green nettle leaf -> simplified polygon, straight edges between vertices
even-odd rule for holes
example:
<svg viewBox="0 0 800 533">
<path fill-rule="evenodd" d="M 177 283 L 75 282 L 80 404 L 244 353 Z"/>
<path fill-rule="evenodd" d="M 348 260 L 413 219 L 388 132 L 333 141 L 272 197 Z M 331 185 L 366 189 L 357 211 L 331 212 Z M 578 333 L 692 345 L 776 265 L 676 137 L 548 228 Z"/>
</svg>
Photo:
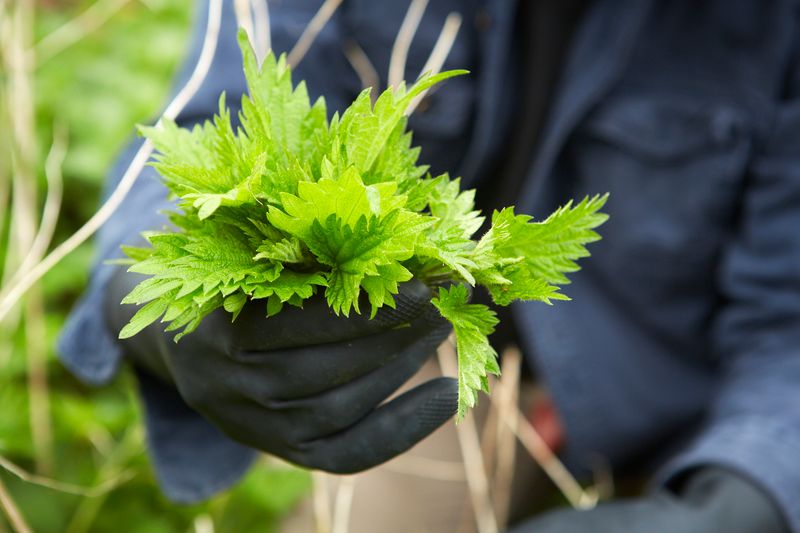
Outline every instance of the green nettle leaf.
<svg viewBox="0 0 800 533">
<path fill-rule="evenodd" d="M 578 270 L 577 260 L 589 255 L 586 245 L 600 238 L 594 230 L 608 218 L 599 212 L 608 197 L 598 196 L 567 204 L 540 223 L 509 208 L 493 213 L 490 229 L 475 239 L 486 219 L 474 207 L 475 190 L 462 190 L 460 180 L 443 175 L 433 178 L 418 161 L 419 149 L 413 147 L 405 113 L 412 99 L 434 85 L 466 71 L 453 71 L 423 76 L 411 86 L 385 90 L 372 105 L 368 90 L 361 93 L 345 112 L 329 120 L 323 99 L 311 104 L 305 84 L 293 85 L 285 58 L 269 55 L 260 67 L 244 32 L 239 35 L 249 93 L 242 100 L 239 129 L 234 129 L 222 94 L 217 117 L 188 131 L 167 120 L 158 128 L 140 128 L 159 151 L 154 165 L 179 207 L 169 217 L 175 229 L 145 233 L 149 248 L 123 247 L 131 271 L 148 275 L 122 302 L 142 306 L 119 336 L 129 337 L 160 320 L 178 339 L 196 329 L 207 315 L 220 307 L 236 318 L 245 306 L 260 302 L 267 317 L 280 313 L 286 304 L 297 306 L 316 295 L 323 295 L 336 314 L 362 313 L 358 303 L 362 293 L 368 297 L 371 318 L 383 306 L 394 307 L 399 284 L 415 277 L 433 287 L 433 304 L 453 326 L 458 352 L 459 374 L 459 420 L 477 401 L 479 390 L 488 391 L 488 374 L 499 374 L 496 352 L 487 339 L 497 323 L 495 313 L 484 305 L 470 304 L 468 285 L 486 286 L 496 305 L 507 305 L 516 300 L 548 302 L 567 299 L 559 287 L 570 282 L 565 275 Z"/>
<path fill-rule="evenodd" d="M 458 355 L 458 371 L 459 395 L 458 418 L 464 417 L 467 409 L 473 407 L 477 401 L 477 390 L 488 392 L 488 373 L 499 375 L 500 369 L 497 360 L 497 354 L 488 342 L 488 336 L 493 332 L 498 320 L 495 313 L 485 305 L 477 304 L 469 304 L 469 294 L 465 286 L 458 285 L 448 289 L 443 287 L 439 289 L 439 295 L 431 301 L 443 317 L 453 323 Z"/>
</svg>

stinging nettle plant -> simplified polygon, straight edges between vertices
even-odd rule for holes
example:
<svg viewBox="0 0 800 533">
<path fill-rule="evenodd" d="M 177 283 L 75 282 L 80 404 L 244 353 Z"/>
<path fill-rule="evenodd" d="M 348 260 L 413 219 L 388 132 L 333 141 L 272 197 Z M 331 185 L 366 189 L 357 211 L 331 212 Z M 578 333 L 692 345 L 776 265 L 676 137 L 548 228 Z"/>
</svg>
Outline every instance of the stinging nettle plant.
<svg viewBox="0 0 800 533">
<path fill-rule="evenodd" d="M 358 299 L 363 290 L 369 301 L 371 318 L 384 304 L 393 307 L 399 284 L 415 277 L 433 288 L 433 304 L 453 326 L 458 351 L 459 419 L 476 403 L 478 390 L 488 391 L 488 373 L 499 374 L 497 355 L 487 340 L 498 321 L 494 312 L 485 305 L 469 303 L 467 284 L 485 286 L 496 304 L 506 306 L 516 300 L 546 302 L 568 299 L 558 287 L 569 282 L 565 274 L 579 269 L 575 261 L 589 255 L 585 245 L 600 238 L 594 230 L 608 218 L 600 211 L 608 195 L 566 204 L 540 223 L 514 212 L 513 206 L 493 213 L 490 227 L 479 239 L 473 237 L 485 220 L 474 208 L 474 190 L 461 191 L 459 179 L 429 176 L 426 167 L 417 164 L 419 148 L 412 148 L 405 112 L 413 99 L 437 83 L 467 71 L 452 71 L 422 76 L 410 87 L 387 88 L 372 105 L 368 88 L 341 114 L 328 120 L 324 99 L 311 103 L 303 81 L 294 88 L 285 58 L 268 55 L 260 68 L 244 31 L 239 34 L 249 95 L 242 98 L 239 129 L 234 130 L 222 94 L 216 118 L 188 131 L 167 120 L 161 126 L 140 128 L 160 152 L 153 165 L 179 204 L 169 218 L 176 228 L 144 233 L 150 247 L 123 247 L 132 272 L 150 275 L 124 298 L 125 304 L 144 304 L 120 333 L 120 338 L 129 338 L 159 319 L 180 338 L 196 329 L 206 315 L 222 307 L 235 319 L 248 300 L 264 300 L 266 316 L 278 314 L 284 305 L 298 306 L 320 292 L 336 314 L 362 313 Z"/>
</svg>

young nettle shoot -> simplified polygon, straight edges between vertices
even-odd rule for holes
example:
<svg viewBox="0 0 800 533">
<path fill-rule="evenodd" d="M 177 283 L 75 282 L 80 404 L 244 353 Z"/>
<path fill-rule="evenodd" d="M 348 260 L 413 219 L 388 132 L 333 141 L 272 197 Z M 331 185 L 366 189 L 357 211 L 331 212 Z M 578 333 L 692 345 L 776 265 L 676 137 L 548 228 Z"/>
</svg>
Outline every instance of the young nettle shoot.
<svg viewBox="0 0 800 533">
<path fill-rule="evenodd" d="M 298 306 L 320 292 L 336 314 L 360 313 L 359 294 L 367 294 L 371 317 L 383 305 L 393 306 L 398 284 L 416 277 L 433 288 L 433 304 L 453 326 L 458 349 L 459 419 L 476 403 L 478 390 L 488 391 L 488 373 L 499 374 L 497 355 L 487 340 L 498 320 L 487 306 L 470 303 L 466 284 L 484 286 L 498 305 L 508 305 L 516 300 L 549 302 L 567 299 L 558 286 L 568 283 L 565 273 L 577 270 L 576 260 L 589 255 L 584 245 L 600 238 L 594 230 L 608 218 L 599 212 L 607 196 L 597 196 L 563 206 L 541 223 L 508 207 L 493 214 L 489 230 L 478 238 L 474 236 L 485 220 L 474 208 L 474 190 L 461 191 L 460 182 L 445 175 L 433 177 L 418 162 L 419 148 L 412 148 L 405 112 L 412 100 L 428 88 L 465 70 L 422 76 L 411 86 L 386 89 L 372 105 L 367 89 L 342 113 L 328 120 L 324 99 L 311 104 L 304 82 L 294 86 L 284 57 L 267 56 L 260 68 L 244 32 L 239 37 L 249 94 L 241 99 L 240 128 L 234 130 L 222 95 L 217 117 L 188 131 L 167 120 L 158 128 L 141 128 L 144 135 L 152 140 L 159 154 L 154 165 L 178 204 L 170 219 L 175 228 L 146 233 L 149 248 L 124 247 L 132 271 L 150 276 L 127 295 L 122 303 L 145 304 L 119 334 L 128 338 L 159 319 L 180 338 L 196 329 L 206 315 L 222 307 L 235 319 L 248 300 L 264 300 L 266 317 L 279 313 L 284 305 Z"/>
</svg>

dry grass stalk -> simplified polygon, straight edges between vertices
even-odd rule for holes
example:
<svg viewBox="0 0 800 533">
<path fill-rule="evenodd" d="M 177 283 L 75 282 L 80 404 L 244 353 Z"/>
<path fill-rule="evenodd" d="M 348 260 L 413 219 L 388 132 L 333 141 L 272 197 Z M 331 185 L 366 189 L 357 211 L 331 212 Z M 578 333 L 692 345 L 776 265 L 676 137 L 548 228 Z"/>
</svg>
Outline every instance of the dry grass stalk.
<svg viewBox="0 0 800 533">
<path fill-rule="evenodd" d="M 194 533 L 215 533 L 215 529 L 213 520 L 211 516 L 207 514 L 203 514 L 198 516 L 197 516 L 193 522 Z"/>
<path fill-rule="evenodd" d="M 473 413 L 469 412 L 456 428 L 461 451 L 470 495 L 470 499 L 475 516 L 477 526 L 479 533 L 495 533 L 499 531 L 489 494 L 489 484 L 484 465 L 479 442 L 479 436 L 476 426 Z M 438 359 L 444 375 L 455 375 L 457 371 L 456 365 L 457 355 L 451 339 L 441 345 L 438 352 Z"/>
<path fill-rule="evenodd" d="M 62 203 L 63 189 L 63 179 L 61 168 L 67 152 L 67 137 L 66 130 L 58 124 L 54 124 L 53 142 L 45 163 L 45 173 L 48 185 L 47 194 L 40 223 L 34 239 L 27 253 L 14 274 L 7 283 L 14 284 L 21 276 L 25 272 L 43 257 L 52 240 L 57 223 Z"/>
<path fill-rule="evenodd" d="M 516 437 L 506 426 L 502 420 L 518 406 L 518 395 L 522 356 L 518 348 L 512 346 L 502 352 L 502 373 L 500 381 L 493 376 L 489 376 L 490 388 L 493 392 L 489 398 L 491 402 L 481 433 L 481 451 L 487 475 L 491 480 L 490 491 L 498 524 L 501 529 L 505 529 L 510 504 L 516 451 Z M 472 531 L 467 513 L 461 519 L 459 532 Z"/>
<path fill-rule="evenodd" d="M 103 480 L 126 480 L 132 477 L 127 467 L 134 458 L 144 453 L 142 434 L 142 428 L 138 426 L 131 426 L 126 431 L 107 456 L 103 458 L 97 469 L 96 480 Z M 69 523 L 64 529 L 65 533 L 86 533 L 90 532 L 97 516 L 107 499 L 108 490 L 91 497 L 82 498 L 76 508 Z"/>
<path fill-rule="evenodd" d="M 0 84 L 0 124 L 4 125 L 0 129 L 0 241 L 5 237 L 7 228 L 6 223 L 11 218 L 5 215 L 10 207 L 11 191 L 11 170 L 9 164 L 12 158 L 12 137 L 10 133 L 10 119 L 7 93 L 5 84 Z M 7 324 L 0 324 L 0 339 L 9 339 L 4 342 L 0 341 L 0 372 L 11 359 L 12 345 L 10 341 L 12 333 L 16 328 L 16 321 L 9 320 Z M 0 59 L 4 66 L 6 63 L 6 51 L 10 48 L 9 40 L 12 35 L 11 22 L 5 11 L 4 1 L 0 9 Z M 4 266 L 0 264 L 0 287 L 2 287 L 4 279 L 11 274 Z"/>
<path fill-rule="evenodd" d="M 28 472 L 4 457 L 0 455 L 0 468 L 1 468 L 24 482 L 60 492 L 73 495 L 90 498 L 96 497 L 111 491 L 115 487 L 128 480 L 132 477 L 132 473 L 127 471 L 122 473 L 118 476 L 110 478 L 99 484 L 93 487 L 89 487 L 63 482 L 39 475 Z"/>
<path fill-rule="evenodd" d="M 516 410 L 504 419 L 504 423 L 512 430 L 531 456 L 541 467 L 572 506 L 577 509 L 586 509 L 594 507 L 598 499 L 593 495 L 586 492 L 549 447 L 519 409 Z"/>
<path fill-rule="evenodd" d="M 496 465 L 492 482 L 492 492 L 494 499 L 494 506 L 499 526 L 504 529 L 507 523 L 510 504 L 516 451 L 516 440 L 514 434 L 515 428 L 507 428 L 503 422 L 507 418 L 517 409 L 519 392 L 522 361 L 522 355 L 518 347 L 510 347 L 503 351 L 502 362 L 502 375 L 492 403 L 493 410 L 497 415 L 494 425 L 496 449 Z"/>
<path fill-rule="evenodd" d="M 16 533 L 32 533 L 31 529 L 8 492 L 0 477 L 0 510 L 2 510 L 8 519 L 11 526 Z"/>
<path fill-rule="evenodd" d="M 257 56 L 262 60 L 271 49 L 271 32 L 268 0 L 251 0 L 251 5 L 255 22 L 254 31 L 254 44 Z"/>
<path fill-rule="evenodd" d="M 33 55 L 28 52 L 32 36 L 34 11 L 31 3 L 25 2 L 16 4 L 11 20 L 10 34 L 3 44 L 3 61 L 9 72 L 7 97 L 8 117 L 12 134 L 11 145 L 12 179 L 11 233 L 9 237 L 4 277 L 17 268 L 21 270 L 27 267 L 25 259 L 36 253 L 35 246 L 41 247 L 43 239 L 37 229 L 37 146 L 35 128 L 33 93 Z M 24 319 L 30 426 L 36 467 L 39 472 L 49 473 L 53 462 L 52 437 L 47 379 L 44 315 L 44 302 L 38 287 L 34 286 L 25 302 Z M 50 197 L 48 217 L 53 218 L 52 206 L 56 204 L 56 218 L 60 201 L 60 186 L 55 186 L 55 199 Z M 55 225 L 55 219 L 46 222 Z"/>
<path fill-rule="evenodd" d="M 598 501 L 605 501 L 611 499 L 616 491 L 612 468 L 607 458 L 599 455 L 592 460 L 592 468 L 594 484 L 592 488 Z"/>
<path fill-rule="evenodd" d="M 15 107 L 15 97 L 16 84 L 14 83 L 19 44 L 17 11 L 7 7 L 4 0 L 0 12 L 0 58 L 2 62 L 2 71 L 9 74 L 0 86 L 2 120 L 0 149 L 4 150 L 0 157 L 0 207 L 4 216 L 0 216 L 0 238 L 5 237 L 7 244 L 4 262 L 0 269 L 0 291 L 15 269 L 18 259 L 16 252 L 15 236 L 17 232 L 13 222 L 18 216 L 13 213 L 12 194 L 15 179 L 13 166 L 18 164 L 16 123 L 17 117 L 12 111 Z M 21 314 L 17 312 L 9 316 L 5 324 L 0 324 L 0 339 L 10 339 L 19 326 Z M 0 367 L 5 366 L 11 359 L 13 345 L 10 341 L 0 343 Z"/>
<path fill-rule="evenodd" d="M 44 342 L 46 335 L 44 319 L 44 301 L 38 285 L 33 285 L 25 301 L 25 340 L 31 434 L 36 462 L 36 470 L 40 473 L 49 474 L 53 467 L 53 435 L 50 411 L 50 392 L 47 375 L 47 347 Z M 14 279 L 42 257 L 52 238 L 61 205 L 61 194 L 62 190 L 61 167 L 66 151 L 65 135 L 56 128 L 55 137 L 45 167 L 48 185 L 47 196 L 41 222 L 32 244 L 20 265 Z"/>
<path fill-rule="evenodd" d="M 97 30 L 115 14 L 132 0 L 103 0 L 93 4 L 77 16 L 44 37 L 36 44 L 33 51 L 38 58 L 40 65 L 79 41 L 88 34 Z"/>
<path fill-rule="evenodd" d="M 50 392 L 48 382 L 46 332 L 44 318 L 44 301 L 41 288 L 36 284 L 29 292 L 25 301 L 25 340 L 30 426 L 37 472 L 44 474 L 51 474 L 53 470 L 54 459 L 53 434 L 50 407 Z"/>
<path fill-rule="evenodd" d="M 148 139 L 140 147 L 119 183 L 107 200 L 100 208 L 80 229 L 24 274 L 19 281 L 0 292 L 0 323 L 5 318 L 19 299 L 45 274 L 65 257 L 94 234 L 112 215 L 129 192 L 154 149 L 152 144 Z M 205 78 L 214 56 L 218 39 L 222 4 L 222 0 L 210 0 L 209 7 L 208 23 L 199 60 L 188 82 L 178 93 L 163 113 L 162 118 L 174 119 L 193 96 Z"/>
<path fill-rule="evenodd" d="M 251 0 L 234 0 L 234 10 L 238 26 L 245 31 L 251 43 L 255 43 L 255 35 L 254 22 L 251 7 L 252 3 Z M 260 63 L 263 58 L 256 49 L 257 61 Z M 266 0 L 264 0 L 258 3 L 266 3 Z"/>
<path fill-rule="evenodd" d="M 5 524 L 7 523 L 3 520 L 0 520 L 0 533 L 11 533 L 10 531 Z"/>
<path fill-rule="evenodd" d="M 9 170 L 6 164 L 0 164 L 0 213 L 6 213 L 9 205 L 11 185 Z M 11 156 L 6 147 L 10 147 L 11 141 L 6 136 L 5 128 L 0 129 L 0 161 L 9 161 Z M 6 124 L 7 120 L 4 103 L 0 101 L 0 124 Z M 0 238 L 4 235 L 7 216 L 0 216 Z M 4 92 L 2 86 L 0 86 L 0 99 L 5 100 Z"/>
<path fill-rule="evenodd" d="M 497 442 L 498 433 L 495 429 L 498 423 L 499 418 L 497 412 L 498 406 L 496 402 L 492 401 L 481 432 L 481 448 L 483 460 L 486 467 L 487 475 L 492 476 L 495 469 Z M 500 381 L 494 376 L 488 376 L 490 390 L 496 395 L 500 392 L 498 389 L 502 386 Z"/>
<path fill-rule="evenodd" d="M 406 13 L 394 42 L 390 56 L 390 63 L 388 73 L 388 86 L 397 87 L 404 81 L 408 53 L 412 41 L 428 3 L 428 0 L 412 0 Z"/>
<path fill-rule="evenodd" d="M 328 475 L 319 471 L 312 471 L 312 493 L 315 528 L 316 533 L 332 533 L 332 513 L 330 505 L 330 498 L 328 490 Z"/>
<path fill-rule="evenodd" d="M 332 533 L 348 533 L 349 529 L 349 523 L 352 507 L 356 476 L 340 476 L 336 493 L 336 497 L 333 516 L 333 524 Z"/>
<path fill-rule="evenodd" d="M 458 33 L 462 22 L 462 18 L 460 14 L 453 12 L 448 15 L 435 45 L 430 55 L 420 73 L 421 75 L 427 72 L 433 75 L 440 72 L 448 55 L 449 55 Z M 406 112 L 407 115 L 412 114 L 429 90 L 425 90 L 412 100 Z"/>
<path fill-rule="evenodd" d="M 325 0 L 325 1 L 307 25 L 296 43 L 289 53 L 287 58 L 287 62 L 293 69 L 298 66 L 318 35 L 333 15 L 343 0 Z"/>
<path fill-rule="evenodd" d="M 359 46 L 357 42 L 352 39 L 345 43 L 343 50 L 344 54 L 359 78 L 362 88 L 372 88 L 370 95 L 373 106 L 378 96 L 380 81 L 379 75 L 363 49 Z"/>
</svg>

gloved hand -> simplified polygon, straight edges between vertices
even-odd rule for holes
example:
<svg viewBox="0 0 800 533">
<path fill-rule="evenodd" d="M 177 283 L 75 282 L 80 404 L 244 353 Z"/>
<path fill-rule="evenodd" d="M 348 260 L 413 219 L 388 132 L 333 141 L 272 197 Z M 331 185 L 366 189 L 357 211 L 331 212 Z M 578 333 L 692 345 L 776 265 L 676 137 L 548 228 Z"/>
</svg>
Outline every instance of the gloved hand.
<svg viewBox="0 0 800 533">
<path fill-rule="evenodd" d="M 364 316 L 336 317 L 321 296 L 307 301 L 303 309 L 286 306 L 277 316 L 266 318 L 265 304 L 248 304 L 233 324 L 229 313 L 218 311 L 205 318 L 197 330 L 176 343 L 157 323 L 121 343 L 127 356 L 135 365 L 175 385 L 186 402 L 235 440 L 303 466 L 339 473 L 350 473 L 370 468 L 407 450 L 450 418 L 457 409 L 457 382 L 450 378 L 438 378 L 424 383 L 383 405 L 379 404 L 415 373 L 446 337 L 451 329 L 429 302 L 432 294 L 422 282 L 412 281 L 401 286 L 396 309 L 382 308 L 373 321 Z M 143 278 L 119 268 L 110 283 L 105 306 L 108 325 L 115 337 L 138 308 L 118 303 Z"/>
<path fill-rule="evenodd" d="M 786 533 L 788 529 L 777 507 L 761 489 L 745 479 L 727 470 L 716 467 L 705 467 L 690 473 L 680 490 L 673 492 L 662 490 L 652 495 L 633 500 L 607 503 L 587 511 L 561 510 L 548 513 L 513 529 L 510 533 L 728 533 Z"/>
</svg>

